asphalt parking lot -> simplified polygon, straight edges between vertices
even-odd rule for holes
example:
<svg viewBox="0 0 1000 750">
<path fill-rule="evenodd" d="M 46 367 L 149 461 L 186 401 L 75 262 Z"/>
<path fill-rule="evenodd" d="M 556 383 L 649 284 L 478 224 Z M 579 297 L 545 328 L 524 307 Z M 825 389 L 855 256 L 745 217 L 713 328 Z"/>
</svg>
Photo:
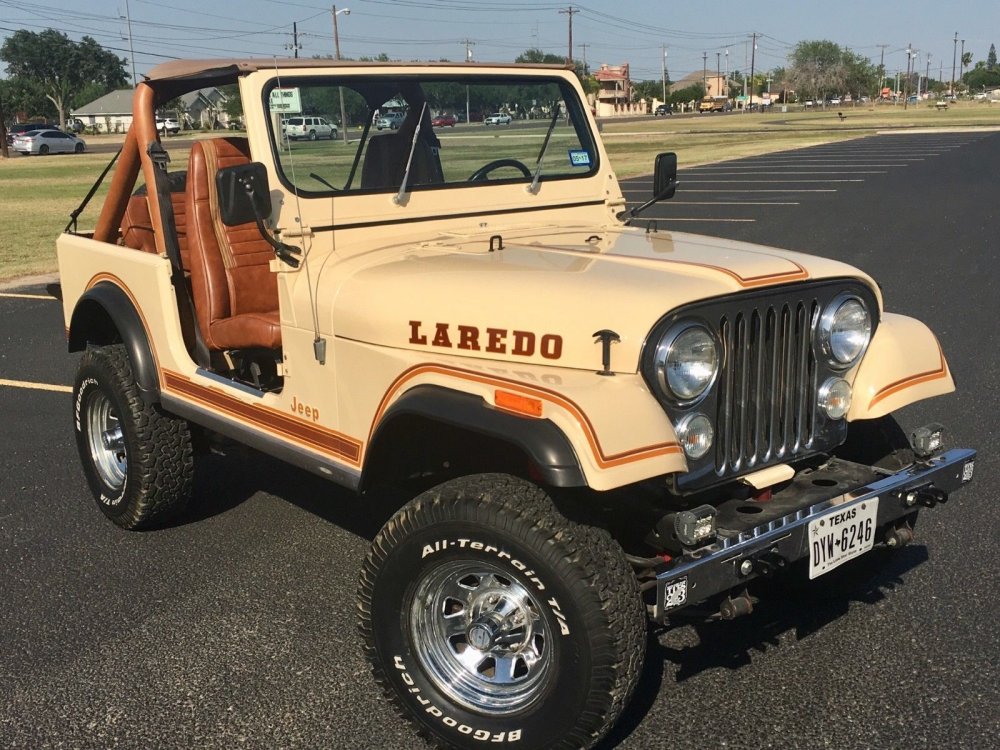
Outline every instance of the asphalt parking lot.
<svg viewBox="0 0 1000 750">
<path fill-rule="evenodd" d="M 1000 216 L 996 188 L 1000 165 L 1000 132 L 886 135 L 688 169 L 681 165 L 678 195 L 635 221 L 656 231 L 695 232 L 758 242 L 833 257 L 859 266 L 880 281 L 888 309 L 921 318 L 938 334 L 958 383 L 958 392 L 904 409 L 904 425 L 944 421 L 954 444 L 979 449 L 975 482 L 944 505 L 922 514 L 915 543 L 890 556 L 875 552 L 819 586 L 775 590 L 753 615 L 731 623 L 683 623 L 653 631 L 638 692 L 603 750 L 734 748 L 1000 748 L 1000 607 L 992 598 L 1000 581 L 994 547 L 1000 528 L 992 484 L 998 476 L 996 415 L 1000 412 L 1000 358 L 996 330 L 1000 309 Z M 353 609 L 357 571 L 379 520 L 365 502 L 323 481 L 250 452 L 206 457 L 196 474 L 197 510 L 171 528 L 133 535 L 112 527 L 94 507 L 75 456 L 69 392 L 76 358 L 65 353 L 61 307 L 42 285 L 0 290 L 0 718 L 0 748 L 422 748 L 380 697 L 361 656 Z M 652 187 L 648 178 L 625 182 L 629 200 L 638 203 Z"/>
</svg>

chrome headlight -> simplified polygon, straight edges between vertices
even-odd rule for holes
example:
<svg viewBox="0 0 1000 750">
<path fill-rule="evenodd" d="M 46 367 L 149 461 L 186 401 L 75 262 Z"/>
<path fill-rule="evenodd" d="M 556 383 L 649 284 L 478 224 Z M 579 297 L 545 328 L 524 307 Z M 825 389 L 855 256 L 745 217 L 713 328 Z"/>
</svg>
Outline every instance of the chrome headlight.
<svg viewBox="0 0 1000 750">
<path fill-rule="evenodd" d="M 700 324 L 670 329 L 658 345 L 655 358 L 655 371 L 658 382 L 665 394 L 681 402 L 690 402 L 705 393 L 714 381 L 719 369 L 719 353 L 714 337 Z"/>
<path fill-rule="evenodd" d="M 862 301 L 856 297 L 848 295 L 840 295 L 824 311 L 819 322 L 819 339 L 824 353 L 829 359 L 831 364 L 837 367 L 846 367 L 855 363 L 867 347 L 871 337 L 872 327 L 871 317 Z"/>
</svg>

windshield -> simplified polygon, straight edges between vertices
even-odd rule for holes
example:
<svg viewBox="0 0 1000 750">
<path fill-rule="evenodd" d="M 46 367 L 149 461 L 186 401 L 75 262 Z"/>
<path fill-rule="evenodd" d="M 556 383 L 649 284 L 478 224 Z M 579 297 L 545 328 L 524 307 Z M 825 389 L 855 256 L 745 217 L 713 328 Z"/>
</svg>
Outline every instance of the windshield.
<svg viewBox="0 0 1000 750">
<path fill-rule="evenodd" d="M 517 182 L 533 183 L 547 136 L 549 140 L 541 163 L 540 181 L 586 177 L 598 169 L 597 149 L 575 88 L 558 78 L 515 76 L 434 75 L 285 78 L 265 94 L 264 102 L 277 102 L 285 115 L 298 114 L 287 123 L 301 122 L 304 115 L 320 117 L 346 130 L 347 141 L 340 135 L 322 140 L 307 140 L 274 127 L 280 113 L 271 111 L 273 147 L 282 181 L 302 193 L 398 191 L 412 150 L 407 190 Z"/>
</svg>

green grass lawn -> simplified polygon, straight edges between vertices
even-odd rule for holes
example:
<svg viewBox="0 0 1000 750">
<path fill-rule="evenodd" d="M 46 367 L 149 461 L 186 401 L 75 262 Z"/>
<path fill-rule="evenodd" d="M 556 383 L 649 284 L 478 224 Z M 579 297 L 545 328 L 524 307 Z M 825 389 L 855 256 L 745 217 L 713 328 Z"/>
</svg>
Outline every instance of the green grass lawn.
<svg viewBox="0 0 1000 750">
<path fill-rule="evenodd" d="M 1000 126 L 1000 104 L 960 103 L 943 112 L 923 103 L 903 110 L 902 106 L 837 107 L 826 110 L 741 115 L 651 118 L 630 122 L 605 122 L 602 127 L 603 139 L 619 178 L 651 173 L 656 152 L 675 151 L 682 167 L 866 136 L 883 129 Z M 110 158 L 108 154 L 0 158 L 0 281 L 56 271 L 55 239 Z M 482 165 L 481 148 L 473 148 L 473 143 L 486 135 L 476 125 L 454 129 L 442 134 L 442 158 L 447 177 L 467 175 Z M 308 160 L 313 153 L 317 164 L 340 172 L 355 149 L 330 152 L 331 142 L 305 143 L 295 143 L 292 148 Z M 491 137 L 521 139 L 527 167 L 532 168 L 545 129 L 489 133 Z M 80 229 L 92 228 L 110 180 L 110 174 L 80 219 Z M 188 149 L 166 143 L 174 165 L 186 165 Z M 550 148 L 564 156 L 564 145 L 559 133 Z M 114 135 L 87 139 L 90 144 L 115 139 Z"/>
</svg>

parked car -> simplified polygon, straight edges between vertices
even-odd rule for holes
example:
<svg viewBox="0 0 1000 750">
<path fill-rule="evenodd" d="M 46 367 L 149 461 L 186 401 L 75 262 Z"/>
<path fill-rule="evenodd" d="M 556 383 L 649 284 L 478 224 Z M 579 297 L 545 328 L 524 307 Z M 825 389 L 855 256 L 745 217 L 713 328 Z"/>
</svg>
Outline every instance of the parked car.
<svg viewBox="0 0 1000 750">
<path fill-rule="evenodd" d="M 431 123 L 433 127 L 453 127 L 457 124 L 457 119 L 454 115 L 448 114 L 443 114 L 437 116 L 432 119 Z"/>
<path fill-rule="evenodd" d="M 377 130 L 389 129 L 394 130 L 399 128 L 404 119 L 404 113 L 400 112 L 389 112 L 379 117 L 375 123 Z"/>
<path fill-rule="evenodd" d="M 283 130 L 286 136 L 293 140 L 302 139 L 315 140 L 322 138 L 336 139 L 338 133 L 337 126 L 323 117 L 313 116 L 297 116 L 288 118 L 284 123 Z"/>
<path fill-rule="evenodd" d="M 33 131 L 54 128 L 46 123 L 34 122 L 32 123 L 17 123 L 8 127 L 6 137 L 8 145 L 12 144 L 15 137 L 19 135 Z"/>
<path fill-rule="evenodd" d="M 665 104 L 660 104 L 655 108 L 654 113 L 653 111 L 654 116 L 665 116 L 672 115 L 672 111 L 669 105 Z"/>
<path fill-rule="evenodd" d="M 512 121 L 512 117 L 508 114 L 502 113 L 494 113 L 487 116 L 484 121 L 484 125 L 510 125 Z"/>
<path fill-rule="evenodd" d="M 180 132 L 181 128 L 179 121 L 173 118 L 157 118 L 156 123 L 156 127 L 159 134 L 175 135 Z"/>
<path fill-rule="evenodd" d="M 11 145 L 14 151 L 28 155 L 34 154 L 43 155 L 51 153 L 83 153 L 86 148 L 85 142 L 74 135 L 53 129 L 37 130 L 17 135 Z"/>
</svg>

